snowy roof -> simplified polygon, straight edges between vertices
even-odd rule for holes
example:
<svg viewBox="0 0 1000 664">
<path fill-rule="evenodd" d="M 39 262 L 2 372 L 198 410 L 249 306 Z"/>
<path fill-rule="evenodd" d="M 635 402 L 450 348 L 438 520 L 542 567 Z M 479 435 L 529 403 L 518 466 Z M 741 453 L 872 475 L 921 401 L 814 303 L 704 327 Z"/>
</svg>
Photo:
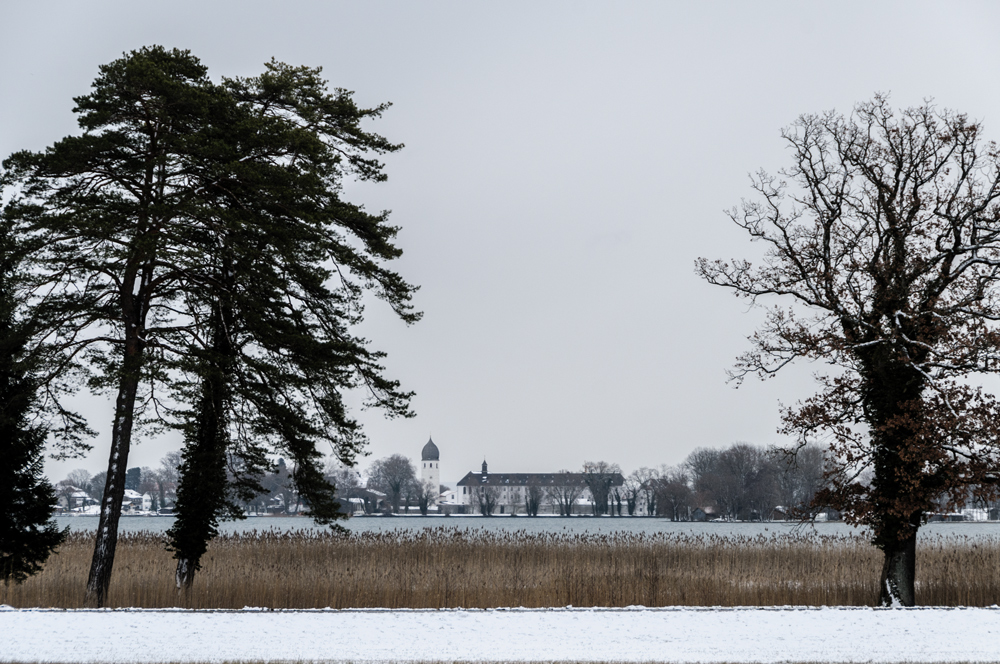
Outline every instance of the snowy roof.
<svg viewBox="0 0 1000 664">
<path fill-rule="evenodd" d="M 439 504 L 454 505 L 462 504 L 458 496 L 454 490 L 447 490 L 449 491 L 442 492 L 439 497 Z"/>
<path fill-rule="evenodd" d="M 470 486 L 481 485 L 496 486 L 517 485 L 558 486 L 572 486 L 587 487 L 588 474 L 563 472 L 555 473 L 490 473 L 470 472 L 458 482 L 457 486 Z M 615 472 L 613 473 L 604 473 L 604 477 L 609 481 L 610 486 L 621 486 L 625 483 L 622 473 Z"/>
</svg>

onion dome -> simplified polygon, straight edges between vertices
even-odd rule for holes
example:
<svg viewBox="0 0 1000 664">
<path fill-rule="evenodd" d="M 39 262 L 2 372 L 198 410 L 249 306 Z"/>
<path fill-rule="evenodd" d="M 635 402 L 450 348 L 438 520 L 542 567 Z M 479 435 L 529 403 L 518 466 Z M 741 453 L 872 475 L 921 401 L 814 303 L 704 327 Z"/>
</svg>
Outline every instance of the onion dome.
<svg viewBox="0 0 1000 664">
<path fill-rule="evenodd" d="M 424 461 L 435 461 L 439 460 L 439 451 L 432 439 L 429 439 L 423 448 L 421 454 L 421 459 Z"/>
</svg>

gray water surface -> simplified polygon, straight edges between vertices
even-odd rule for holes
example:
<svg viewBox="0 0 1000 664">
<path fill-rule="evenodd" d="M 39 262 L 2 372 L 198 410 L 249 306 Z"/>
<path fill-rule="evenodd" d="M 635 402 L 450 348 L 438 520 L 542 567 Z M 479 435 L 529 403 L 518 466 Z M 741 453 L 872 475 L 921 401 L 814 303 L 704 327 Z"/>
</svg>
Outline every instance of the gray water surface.
<svg viewBox="0 0 1000 664">
<path fill-rule="evenodd" d="M 353 532 L 379 532 L 397 530 L 414 531 L 431 528 L 483 529 L 493 531 L 522 531 L 529 533 L 601 534 L 617 532 L 643 534 L 664 533 L 682 535 L 757 536 L 790 535 L 808 533 L 823 535 L 857 535 L 865 532 L 840 522 L 801 524 L 782 522 L 674 522 L 659 518 L 635 517 L 610 518 L 606 517 L 515 517 L 505 516 L 483 517 L 477 516 L 435 516 L 355 517 L 339 523 Z M 221 523 L 219 531 L 226 534 L 273 530 L 284 532 L 307 529 L 323 529 L 307 517 L 262 516 Z M 963 522 L 959 523 L 933 523 L 924 525 L 919 532 L 919 538 L 966 537 L 978 539 L 1000 538 L 1000 522 Z M 164 532 L 174 523 L 174 518 L 167 516 L 122 516 L 118 531 L 122 533 L 139 531 Z M 54 521 L 61 527 L 69 526 L 72 531 L 97 531 L 98 516 L 58 516 Z"/>
</svg>

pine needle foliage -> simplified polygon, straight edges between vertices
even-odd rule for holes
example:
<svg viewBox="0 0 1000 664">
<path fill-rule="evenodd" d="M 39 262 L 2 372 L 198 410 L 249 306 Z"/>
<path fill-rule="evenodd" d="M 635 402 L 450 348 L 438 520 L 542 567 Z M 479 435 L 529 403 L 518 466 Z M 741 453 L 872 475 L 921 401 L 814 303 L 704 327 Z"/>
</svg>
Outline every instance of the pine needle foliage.
<svg viewBox="0 0 1000 664">
<path fill-rule="evenodd" d="M 6 583 L 19 583 L 40 570 L 52 551 L 67 536 L 50 519 L 57 500 L 54 489 L 43 474 L 43 458 L 47 432 L 43 425 L 31 420 L 35 408 L 37 386 L 25 363 L 24 350 L 28 336 L 27 325 L 16 318 L 17 302 L 15 286 L 17 258 L 14 243 L 5 228 L 0 228 L 0 460 L 0 578 Z"/>
<path fill-rule="evenodd" d="M 297 485 L 318 521 L 330 523 L 336 516 L 333 488 L 321 477 L 319 446 L 332 448 L 343 464 L 352 464 L 367 440 L 343 399 L 346 392 L 360 388 L 388 417 L 409 416 L 409 393 L 385 376 L 380 354 L 355 332 L 367 293 L 382 299 L 407 324 L 420 319 L 410 302 L 415 289 L 385 264 L 401 255 L 387 212 L 373 214 L 341 198 L 344 180 L 384 181 L 381 157 L 402 147 L 360 127 L 389 107 L 359 108 L 347 90 L 329 91 L 319 69 L 269 62 L 260 77 L 210 80 L 206 67 L 189 52 L 155 46 L 138 49 L 102 67 L 90 94 L 75 98 L 82 135 L 66 137 L 40 153 L 20 152 L 5 160 L 2 185 L 13 193 L 4 216 L 31 247 L 29 293 L 50 383 L 67 383 L 75 372 L 88 376 L 90 388 L 117 394 L 109 466 L 88 594 L 92 604 L 101 605 L 106 597 L 114 558 L 125 471 L 134 428 L 183 426 L 199 416 L 181 405 L 200 403 L 214 308 L 224 302 L 231 314 L 224 331 L 232 355 L 226 366 L 227 483 L 234 492 L 250 490 L 273 452 L 293 459 Z"/>
</svg>

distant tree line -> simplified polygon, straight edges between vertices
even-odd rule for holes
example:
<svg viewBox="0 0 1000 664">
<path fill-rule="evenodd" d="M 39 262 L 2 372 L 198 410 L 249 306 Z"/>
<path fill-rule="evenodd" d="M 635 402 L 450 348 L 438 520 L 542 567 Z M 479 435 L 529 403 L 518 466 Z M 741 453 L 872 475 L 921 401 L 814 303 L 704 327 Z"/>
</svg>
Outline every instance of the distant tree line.
<svg viewBox="0 0 1000 664">
<path fill-rule="evenodd" d="M 816 496 L 824 487 L 824 448 L 816 444 L 804 445 L 794 456 L 778 446 L 763 447 L 741 442 L 722 448 L 698 448 L 677 466 L 642 467 L 625 476 L 622 486 L 612 486 L 607 478 L 621 473 L 620 465 L 602 461 L 585 463 L 581 470 L 582 482 L 548 487 L 526 486 L 518 511 L 533 517 L 544 511 L 568 516 L 579 499 L 588 494 L 591 513 L 596 516 L 655 516 L 677 521 L 716 519 L 731 521 L 760 521 L 840 517 L 836 510 L 816 505 Z M 396 454 L 372 462 L 364 479 L 357 469 L 333 463 L 326 471 L 326 480 L 336 487 L 336 497 L 346 512 L 349 500 L 356 500 L 365 514 L 410 512 L 414 508 L 427 515 L 436 497 L 450 488 L 444 485 L 433 487 L 419 480 L 414 463 L 404 455 Z M 309 502 L 295 486 L 295 466 L 280 458 L 257 479 L 262 489 L 239 504 L 246 513 L 298 514 L 308 512 Z M 174 451 L 164 456 L 159 467 L 131 467 L 126 474 L 126 488 L 152 496 L 152 510 L 170 510 L 175 503 L 181 453 Z M 79 468 L 54 486 L 61 503 L 69 504 L 72 494 L 82 490 L 96 503 L 100 503 L 105 482 L 104 472 L 93 475 Z M 501 502 L 497 486 L 474 487 L 472 507 L 483 515 L 495 513 Z M 969 504 L 988 511 L 992 518 L 1000 518 L 1000 501 L 976 501 L 970 495 Z M 936 502 L 940 513 L 948 510 L 946 495 Z"/>
<path fill-rule="evenodd" d="M 765 520 L 812 517 L 811 502 L 823 484 L 823 449 L 818 445 L 807 445 L 792 457 L 777 447 L 761 447 L 741 442 L 724 449 L 698 448 L 677 466 L 642 467 L 625 476 L 622 486 L 611 486 L 607 478 L 621 471 L 618 464 L 603 462 L 586 462 L 582 469 L 584 480 L 581 486 L 567 485 L 529 491 L 527 514 L 537 515 L 539 507 L 547 506 L 560 514 L 569 515 L 573 504 L 585 490 L 589 492 L 593 515 L 627 516 L 644 515 L 665 517 L 675 521 L 718 518 L 725 520 Z"/>
<path fill-rule="evenodd" d="M 630 475 L 625 490 L 646 500 L 650 507 L 647 511 L 676 520 L 689 520 L 695 518 L 717 518 L 725 520 L 768 520 L 792 518 L 807 518 L 815 516 L 815 508 L 810 507 L 816 494 L 824 485 L 824 456 L 822 447 L 814 444 L 803 446 L 793 458 L 777 447 L 766 448 L 743 443 L 736 443 L 724 449 L 700 448 L 691 453 L 683 463 L 675 467 L 664 467 L 660 470 L 642 469 Z"/>
<path fill-rule="evenodd" d="M 126 470 L 125 489 L 135 491 L 141 494 L 149 493 L 152 500 L 151 509 L 155 511 L 170 507 L 174 504 L 179 477 L 180 453 L 175 450 L 162 457 L 159 468 L 133 467 Z M 72 506 L 72 498 L 74 493 L 80 490 L 96 503 L 102 503 L 107 477 L 104 471 L 92 475 L 84 469 L 78 469 L 68 472 L 67 477 L 55 484 L 55 491 L 61 503 L 68 507 Z"/>
<path fill-rule="evenodd" d="M 297 487 L 294 480 L 295 467 L 279 457 L 268 471 L 263 472 L 256 477 L 261 489 L 240 501 L 238 506 L 246 513 L 297 513 L 309 504 Z M 180 477 L 181 452 L 173 451 L 164 456 L 159 467 L 133 467 L 126 471 L 125 489 L 151 495 L 152 511 L 172 511 L 177 499 L 177 490 Z M 74 494 L 81 490 L 96 504 L 101 503 L 106 480 L 106 473 L 102 472 L 92 475 L 83 468 L 69 472 L 65 479 L 55 484 L 55 492 L 61 504 L 70 505 Z M 342 475 L 328 475 L 331 481 L 335 479 L 341 487 Z"/>
<path fill-rule="evenodd" d="M 761 520 L 813 518 L 818 510 L 810 505 L 817 493 L 824 485 L 824 449 L 816 444 L 805 445 L 793 456 L 777 446 L 762 447 L 744 443 L 736 443 L 724 449 L 698 448 L 679 465 L 656 468 L 642 467 L 623 477 L 619 464 L 602 461 L 586 461 L 579 472 L 560 471 L 575 480 L 545 486 L 527 485 L 521 488 L 516 511 L 533 517 L 545 511 L 567 516 L 578 513 L 578 501 L 586 495 L 593 516 L 657 516 L 679 521 L 696 519 Z M 365 485 L 356 470 L 343 468 L 332 471 L 328 478 L 337 487 L 339 500 L 359 499 L 365 513 L 410 511 L 413 506 L 426 515 L 437 491 L 442 494 L 448 486 L 431 487 L 417 479 L 414 463 L 403 455 L 395 454 L 376 461 L 370 467 Z M 472 487 L 471 507 L 483 515 L 493 515 L 503 502 L 500 486 L 485 485 Z M 823 510 L 828 517 L 836 517 L 836 512 Z"/>
</svg>

